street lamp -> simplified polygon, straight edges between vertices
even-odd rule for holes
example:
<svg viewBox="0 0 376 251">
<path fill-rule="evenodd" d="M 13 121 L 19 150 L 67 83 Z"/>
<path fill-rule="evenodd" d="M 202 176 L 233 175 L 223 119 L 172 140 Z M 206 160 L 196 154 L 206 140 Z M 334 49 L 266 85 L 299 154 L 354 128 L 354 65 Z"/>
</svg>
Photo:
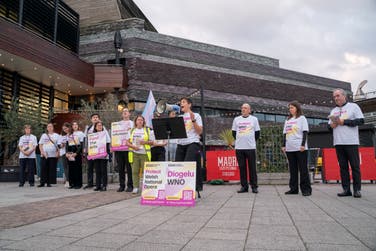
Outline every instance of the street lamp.
<svg viewBox="0 0 376 251">
<path fill-rule="evenodd" d="M 119 54 L 123 51 L 121 47 L 122 47 L 122 39 L 120 31 L 116 31 L 114 37 L 115 56 L 115 64 L 118 65 L 120 64 L 120 61 Z"/>
</svg>

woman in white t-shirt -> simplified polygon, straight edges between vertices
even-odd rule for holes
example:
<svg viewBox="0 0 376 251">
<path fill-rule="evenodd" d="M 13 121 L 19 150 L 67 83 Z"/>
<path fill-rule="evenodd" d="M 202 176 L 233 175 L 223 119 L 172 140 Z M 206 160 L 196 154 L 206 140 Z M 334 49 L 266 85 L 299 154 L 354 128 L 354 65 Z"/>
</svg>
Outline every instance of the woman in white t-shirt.
<svg viewBox="0 0 376 251">
<path fill-rule="evenodd" d="M 284 135 L 284 141 L 282 151 L 286 153 L 288 160 L 289 165 L 290 179 L 289 184 L 290 190 L 284 193 L 287 194 L 299 194 L 298 179 L 298 172 L 300 172 L 300 188 L 303 196 L 310 196 L 312 192 L 309 176 L 307 164 L 307 152 L 308 144 L 307 146 L 308 123 L 306 118 L 302 114 L 302 110 L 300 105 L 297 101 L 293 101 L 288 105 L 289 109 L 289 114 L 288 118 L 285 122 L 283 133 Z"/>
<path fill-rule="evenodd" d="M 54 132 L 54 127 L 52 123 L 47 123 L 47 129 L 46 133 L 42 134 L 42 135 L 39 141 L 39 147 L 41 155 L 41 174 L 40 185 L 37 187 L 42 187 L 47 183 L 47 187 L 51 187 L 51 184 L 56 184 L 57 163 L 59 156 L 59 152 L 58 141 L 60 136 Z"/>
</svg>

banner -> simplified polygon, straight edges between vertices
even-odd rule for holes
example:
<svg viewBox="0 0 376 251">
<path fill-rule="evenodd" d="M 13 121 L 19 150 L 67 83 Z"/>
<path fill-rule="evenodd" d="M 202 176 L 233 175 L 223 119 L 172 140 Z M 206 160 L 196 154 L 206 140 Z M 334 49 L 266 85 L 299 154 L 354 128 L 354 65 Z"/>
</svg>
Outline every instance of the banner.
<svg viewBox="0 0 376 251">
<path fill-rule="evenodd" d="M 87 159 L 90 160 L 94 159 L 103 158 L 107 156 L 106 145 L 106 131 L 102 131 L 100 132 L 99 132 L 88 134 L 88 154 Z"/>
<path fill-rule="evenodd" d="M 149 95 L 144 109 L 142 115 L 145 118 L 146 126 L 152 128 L 152 120 L 154 112 L 156 105 L 156 103 L 152 92 L 150 89 L 149 94 Z"/>
<path fill-rule="evenodd" d="M 111 150 L 114 151 L 124 151 L 128 150 L 127 141 L 128 132 L 129 128 L 126 128 L 125 123 L 122 121 L 118 121 L 120 122 L 115 122 L 111 123 Z"/>
<path fill-rule="evenodd" d="M 223 151 L 207 151 L 206 154 L 207 178 L 207 180 L 212 180 L 221 179 L 225 181 L 235 181 L 240 180 L 240 174 L 238 164 L 236 157 L 235 150 L 227 150 Z"/>
<path fill-rule="evenodd" d="M 196 168 L 196 162 L 146 162 L 144 168 L 143 182 L 141 198 L 141 204 L 146 205 L 155 205 L 178 206 L 195 206 Z"/>
</svg>

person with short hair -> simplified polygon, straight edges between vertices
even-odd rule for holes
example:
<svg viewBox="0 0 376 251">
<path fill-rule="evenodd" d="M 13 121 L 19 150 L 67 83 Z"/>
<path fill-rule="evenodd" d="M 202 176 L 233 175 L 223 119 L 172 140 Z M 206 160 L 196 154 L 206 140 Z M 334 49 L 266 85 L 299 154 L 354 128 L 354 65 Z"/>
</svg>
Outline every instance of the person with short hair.
<svg viewBox="0 0 376 251">
<path fill-rule="evenodd" d="M 235 140 L 235 150 L 240 172 L 241 188 L 237 193 L 244 193 L 248 192 L 249 184 L 248 186 L 247 171 L 247 162 L 248 164 L 248 171 L 251 188 L 253 193 L 258 193 L 257 175 L 256 168 L 256 142 L 260 136 L 260 129 L 258 119 L 254 116 L 251 115 L 251 107 L 248 103 L 244 103 L 241 107 L 241 116 L 236 117 L 233 122 L 232 127 L 232 134 Z"/>
<path fill-rule="evenodd" d="M 333 92 L 333 98 L 337 106 L 330 112 L 329 119 L 329 129 L 333 131 L 333 143 L 335 147 L 338 161 L 340 168 L 341 181 L 343 192 L 337 194 L 339 197 L 352 196 L 350 185 L 350 176 L 348 163 L 350 163 L 352 172 L 354 197 L 357 198 L 361 198 L 361 178 L 359 152 L 359 131 L 358 126 L 364 124 L 364 116 L 360 108 L 357 104 L 347 101 L 346 92 L 342 89 L 335 89 Z"/>
<path fill-rule="evenodd" d="M 187 135 L 187 138 L 179 139 L 177 141 L 177 147 L 175 157 L 175 162 L 184 161 L 196 161 L 196 191 L 201 191 L 203 188 L 202 184 L 201 161 L 201 151 L 200 138 L 203 131 L 203 123 L 200 114 L 192 111 L 193 103 L 191 99 L 186 97 L 180 98 L 180 106 L 184 122 Z"/>
<path fill-rule="evenodd" d="M 18 145 L 20 151 L 19 158 L 20 168 L 19 183 L 19 187 L 23 187 L 26 180 L 25 172 L 28 171 L 28 181 L 30 186 L 34 186 L 34 176 L 36 165 L 36 156 L 35 151 L 38 144 L 37 139 L 35 135 L 31 134 L 31 125 L 27 124 L 24 127 L 24 135 L 20 137 Z"/>
<path fill-rule="evenodd" d="M 312 194 L 312 190 L 310 182 L 308 169 L 307 162 L 307 152 L 308 146 L 307 141 L 307 137 L 309 129 L 307 120 L 303 114 L 300 104 L 296 100 L 288 104 L 289 110 L 289 114 L 287 119 L 285 122 L 283 132 L 284 137 L 282 151 L 286 153 L 289 165 L 290 178 L 289 183 L 290 190 L 284 193 L 287 194 L 299 194 L 298 179 L 299 181 L 298 173 L 300 173 L 300 188 L 303 196 L 309 196 Z"/>
<path fill-rule="evenodd" d="M 47 124 L 47 129 L 46 133 L 42 134 L 42 135 L 39 141 L 39 147 L 41 155 L 41 176 L 40 183 L 37 187 L 44 187 L 45 184 L 47 184 L 47 187 L 51 187 L 51 184 L 56 184 L 57 163 L 59 155 L 59 149 L 58 145 L 59 135 L 54 132 L 54 126 L 51 122 Z"/>
<path fill-rule="evenodd" d="M 127 192 L 131 192 L 133 191 L 133 187 L 132 172 L 131 165 L 128 158 L 129 154 L 129 149 L 124 149 L 126 150 L 117 151 L 115 152 L 115 156 L 119 171 L 119 187 L 117 191 L 118 192 L 123 192 L 124 190 Z M 126 130 L 128 132 L 134 127 L 134 123 L 130 118 L 130 113 L 128 109 L 129 108 L 124 108 L 122 112 L 122 119 L 121 121 L 123 126 Z M 125 190 L 125 176 L 127 176 L 127 187 Z"/>
</svg>

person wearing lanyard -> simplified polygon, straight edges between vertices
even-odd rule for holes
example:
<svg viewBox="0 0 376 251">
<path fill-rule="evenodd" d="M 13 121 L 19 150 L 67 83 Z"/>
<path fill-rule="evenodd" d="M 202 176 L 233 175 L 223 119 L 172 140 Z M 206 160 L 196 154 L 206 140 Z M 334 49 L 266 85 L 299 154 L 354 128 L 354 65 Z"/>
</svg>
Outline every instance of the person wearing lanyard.
<svg viewBox="0 0 376 251">
<path fill-rule="evenodd" d="M 190 98 L 185 97 L 180 100 L 180 104 L 181 110 L 184 114 L 182 115 L 184 122 L 187 135 L 187 138 L 182 139 L 178 139 L 176 152 L 175 157 L 175 162 L 184 161 L 196 161 L 196 190 L 198 191 L 202 190 L 201 160 L 200 149 L 200 136 L 203 130 L 203 125 L 201 115 L 192 111 L 192 106 L 193 104 Z"/>
<path fill-rule="evenodd" d="M 36 164 L 36 157 L 35 150 L 37 146 L 38 145 L 36 136 L 34 136 L 31 132 L 31 126 L 27 124 L 24 126 L 24 130 L 25 134 L 24 135 L 20 137 L 18 146 L 20 151 L 19 158 L 20 166 L 19 187 L 23 187 L 26 179 L 25 175 L 26 167 L 28 171 L 28 181 L 30 186 L 34 186 L 34 176 Z"/>
</svg>

